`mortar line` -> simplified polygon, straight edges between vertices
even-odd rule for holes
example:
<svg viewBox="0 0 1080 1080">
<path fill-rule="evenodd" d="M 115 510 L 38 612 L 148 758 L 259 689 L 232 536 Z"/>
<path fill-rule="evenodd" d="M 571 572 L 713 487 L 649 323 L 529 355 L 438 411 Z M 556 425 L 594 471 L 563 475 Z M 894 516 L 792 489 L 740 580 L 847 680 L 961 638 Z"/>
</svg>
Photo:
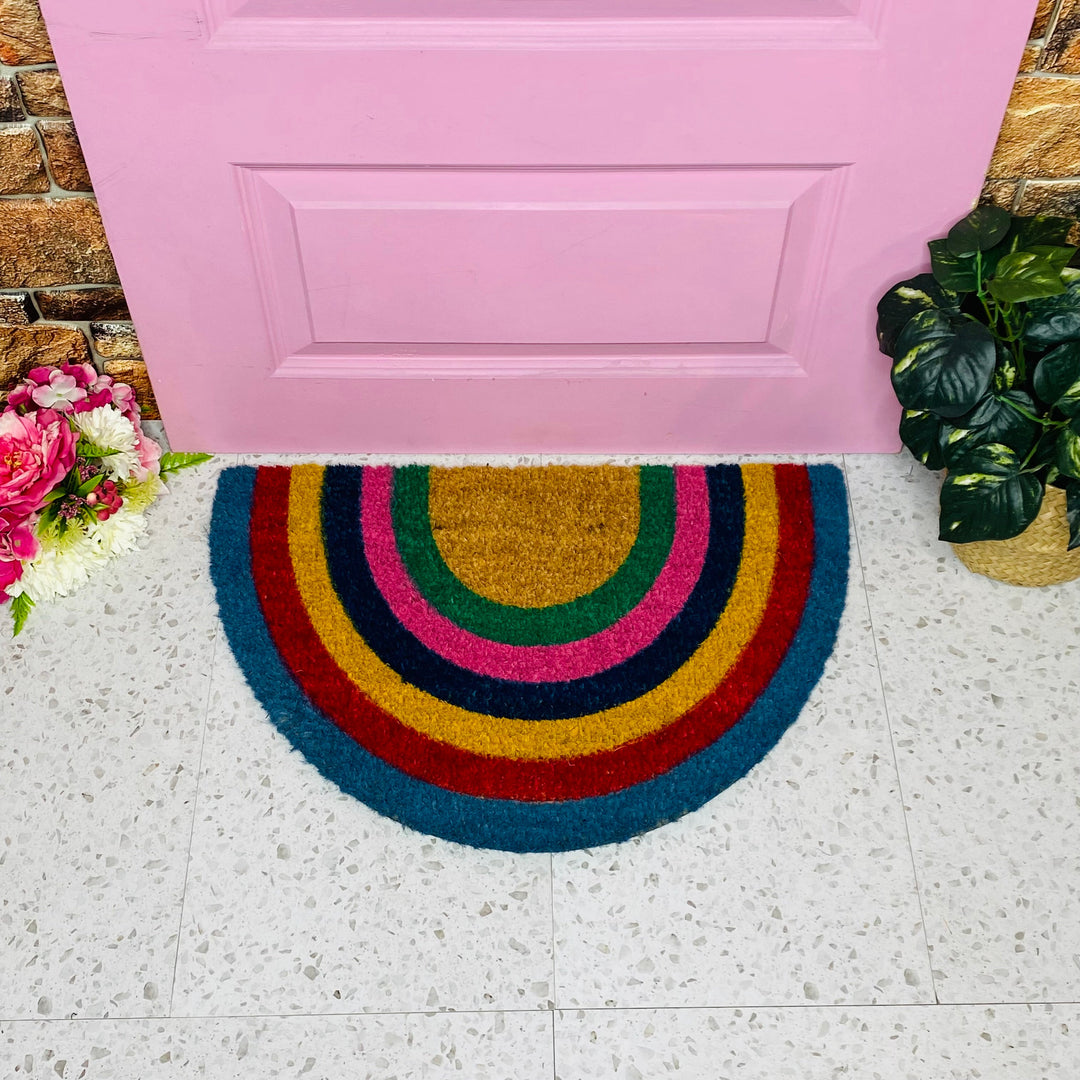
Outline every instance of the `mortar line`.
<svg viewBox="0 0 1080 1080">
<path fill-rule="evenodd" d="M 878 674 L 882 701 L 893 759 L 915 889 L 927 958 L 934 1004 L 941 1004 L 936 987 L 936 981 L 919 876 L 913 846 L 906 802 L 896 748 L 888 696 L 884 682 L 873 609 L 867 587 L 865 565 L 862 557 L 859 524 L 856 516 L 851 484 L 848 482 L 848 498 L 863 590 Z M 847 455 L 844 455 L 846 477 L 847 474 Z"/>
</svg>

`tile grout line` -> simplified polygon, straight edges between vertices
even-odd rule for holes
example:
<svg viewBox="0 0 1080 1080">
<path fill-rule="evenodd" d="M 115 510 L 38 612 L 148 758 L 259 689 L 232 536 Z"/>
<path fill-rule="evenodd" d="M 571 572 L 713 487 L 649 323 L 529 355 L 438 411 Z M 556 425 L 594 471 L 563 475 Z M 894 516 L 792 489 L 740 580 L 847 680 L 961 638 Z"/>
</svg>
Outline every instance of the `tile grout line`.
<svg viewBox="0 0 1080 1080">
<path fill-rule="evenodd" d="M 553 1010 L 533 1008 L 503 1008 L 499 1009 L 469 1009 L 360 1011 L 271 1013 L 212 1013 L 198 1014 L 56 1017 L 24 1016 L 0 1018 L 0 1024 L 77 1024 L 128 1023 L 161 1024 L 171 1022 L 297 1020 L 344 1018 L 357 1020 L 396 1017 L 457 1017 L 510 1015 L 539 1017 L 546 1013 L 554 1017 Z M 1018 999 L 941 1002 L 802 1002 L 703 1004 L 684 1005 L 584 1006 L 565 1011 L 576 1013 L 597 1013 L 610 1014 L 696 1012 L 760 1011 L 867 1010 L 996 1008 L 1007 1009 L 1032 1009 L 1038 1007 L 1080 1007 L 1080 1000 L 1055 999 L 1022 1000 Z"/>
<path fill-rule="evenodd" d="M 884 684 L 877 634 L 861 550 L 859 527 L 850 483 L 848 483 L 848 500 L 859 563 L 859 567 L 878 675 L 882 701 L 893 759 L 901 807 L 920 916 L 934 1001 L 937 1006 L 941 1003 L 936 987 L 932 956 L 923 901 L 903 786 L 896 749 L 888 697 Z M 847 455 L 844 455 L 845 475 L 847 479 Z"/>
<path fill-rule="evenodd" d="M 185 862 L 185 869 L 177 927 L 177 939 L 170 990 L 167 1016 L 173 1019 L 173 1007 L 185 908 L 193 840 L 201 781 L 204 752 L 218 648 L 223 632 L 219 622 L 216 628 L 213 648 L 210 661 L 196 776 L 196 785 L 193 799 L 191 819 Z"/>
<path fill-rule="evenodd" d="M 557 1072 L 555 1019 L 558 1006 L 557 1000 L 558 994 L 556 955 L 555 907 L 554 896 L 554 854 L 549 851 L 549 876 L 551 927 L 552 975 L 551 998 L 552 1005 L 551 1014 L 551 1035 L 553 1080 L 558 1080 Z"/>
<path fill-rule="evenodd" d="M 554 1009 L 550 1011 L 551 1027 L 552 1063 L 552 1074 L 553 1080 L 558 1080 L 558 1076 L 556 1054 L 556 1035 L 555 1031 L 556 1013 Z"/>
</svg>

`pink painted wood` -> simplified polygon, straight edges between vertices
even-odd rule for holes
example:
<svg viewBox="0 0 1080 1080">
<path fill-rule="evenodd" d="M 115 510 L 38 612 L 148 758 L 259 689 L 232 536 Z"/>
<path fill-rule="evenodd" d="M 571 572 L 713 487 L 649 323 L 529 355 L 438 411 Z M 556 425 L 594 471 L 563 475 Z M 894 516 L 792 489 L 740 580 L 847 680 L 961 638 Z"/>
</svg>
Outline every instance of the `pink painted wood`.
<svg viewBox="0 0 1080 1080">
<path fill-rule="evenodd" d="M 42 0 L 113 248 L 174 446 L 222 451 L 564 452 L 863 451 L 896 449 L 897 409 L 873 335 L 874 301 L 892 281 L 926 267 L 924 243 L 971 207 L 981 185 L 1035 0 L 302 0 Z"/>
</svg>

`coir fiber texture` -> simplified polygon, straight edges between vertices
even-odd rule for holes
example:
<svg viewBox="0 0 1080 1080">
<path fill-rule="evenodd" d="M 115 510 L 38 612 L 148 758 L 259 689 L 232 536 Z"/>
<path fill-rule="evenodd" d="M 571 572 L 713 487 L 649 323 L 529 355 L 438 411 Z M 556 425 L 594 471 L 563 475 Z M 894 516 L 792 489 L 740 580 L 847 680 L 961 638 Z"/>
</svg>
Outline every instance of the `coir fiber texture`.
<svg viewBox="0 0 1080 1080">
<path fill-rule="evenodd" d="M 471 468 L 308 466 L 227 469 L 220 478 L 211 528 L 211 568 L 227 639 L 252 688 L 272 720 L 298 751 L 344 791 L 414 829 L 470 845 L 515 851 L 571 850 L 624 840 L 697 809 L 760 761 L 800 713 L 832 650 L 847 590 L 848 526 L 844 480 L 835 466 L 749 464 L 710 466 Z"/>
</svg>

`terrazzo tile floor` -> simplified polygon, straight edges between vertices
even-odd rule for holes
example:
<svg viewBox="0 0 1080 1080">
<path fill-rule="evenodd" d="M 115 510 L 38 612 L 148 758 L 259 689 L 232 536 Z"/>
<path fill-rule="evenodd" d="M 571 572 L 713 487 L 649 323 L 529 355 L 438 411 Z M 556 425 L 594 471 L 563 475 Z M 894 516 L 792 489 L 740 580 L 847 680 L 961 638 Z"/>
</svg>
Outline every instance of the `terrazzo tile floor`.
<svg viewBox="0 0 1080 1080">
<path fill-rule="evenodd" d="M 650 1080 L 1069 1078 L 1080 1074 L 1080 584 L 1020 591 L 970 574 L 935 537 L 936 479 L 904 455 L 846 457 L 853 526 L 851 585 L 835 653 L 800 720 L 752 774 L 683 820 L 622 845 L 552 856 L 476 851 L 408 831 L 334 789 L 284 743 L 256 703 L 220 634 L 204 542 L 218 470 L 238 460 L 227 456 L 178 478 L 153 512 L 149 541 L 68 601 L 36 610 L 19 640 L 0 639 L 0 1077 L 290 1077 Z"/>
</svg>

